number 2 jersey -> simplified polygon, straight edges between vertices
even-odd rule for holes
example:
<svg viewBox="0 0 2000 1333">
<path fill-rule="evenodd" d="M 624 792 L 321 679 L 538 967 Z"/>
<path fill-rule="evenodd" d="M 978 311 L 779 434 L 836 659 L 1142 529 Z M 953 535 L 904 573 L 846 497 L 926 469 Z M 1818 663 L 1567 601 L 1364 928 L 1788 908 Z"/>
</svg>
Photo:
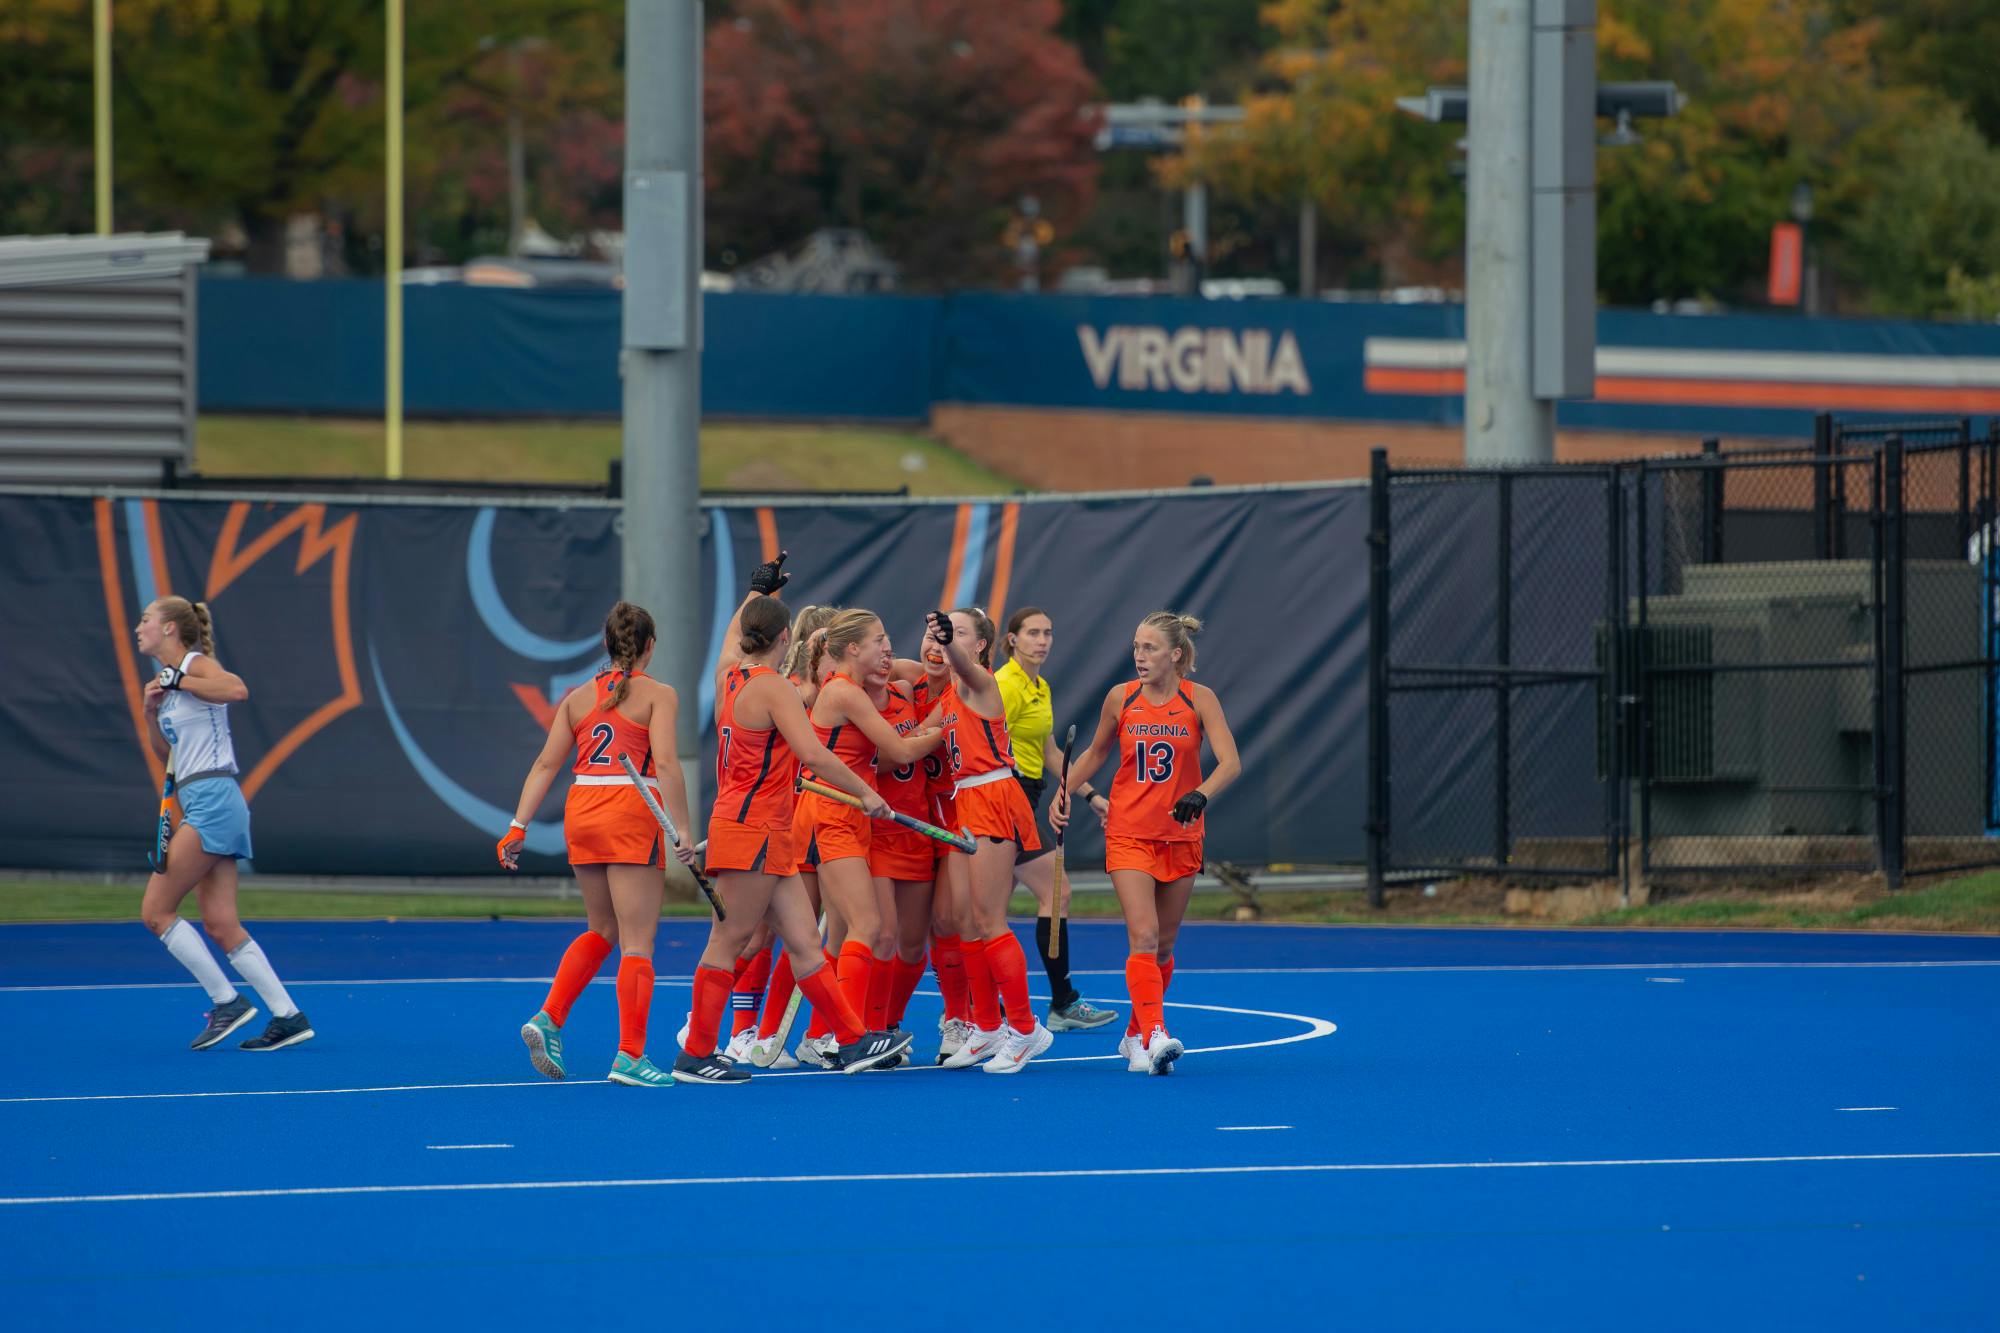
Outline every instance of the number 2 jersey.
<svg viewBox="0 0 2000 1333">
<path fill-rule="evenodd" d="M 1165 703 L 1154 703 L 1145 698 L 1142 683 L 1136 680 L 1119 687 L 1122 701 L 1118 714 L 1117 767 L 1110 791 L 1106 836 L 1161 841 L 1200 841 L 1203 835 L 1203 819 L 1185 825 L 1172 818 L 1171 810 L 1180 797 L 1197 787 L 1202 779 L 1200 760 L 1202 737 L 1191 686 L 1183 681 Z"/>
</svg>

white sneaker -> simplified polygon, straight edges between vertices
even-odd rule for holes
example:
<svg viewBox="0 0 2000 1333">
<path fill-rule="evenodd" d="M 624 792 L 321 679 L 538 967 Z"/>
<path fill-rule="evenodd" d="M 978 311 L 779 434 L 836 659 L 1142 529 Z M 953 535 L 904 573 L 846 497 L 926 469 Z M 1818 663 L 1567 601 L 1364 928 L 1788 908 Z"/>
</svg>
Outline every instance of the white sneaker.
<svg viewBox="0 0 2000 1333">
<path fill-rule="evenodd" d="M 1150 1073 L 1156 1075 L 1171 1074 L 1173 1062 L 1184 1053 L 1184 1046 L 1179 1040 L 1168 1035 L 1162 1027 L 1155 1026 L 1143 1048 L 1143 1056 Z"/>
<path fill-rule="evenodd" d="M 1144 1043 L 1140 1037 L 1134 1034 L 1128 1034 L 1121 1038 L 1118 1049 L 1119 1056 L 1127 1061 L 1127 1072 L 1150 1073 L 1151 1067 L 1145 1053 Z"/>
<path fill-rule="evenodd" d="M 734 1062 L 741 1063 L 749 1059 L 756 1036 L 755 1028 L 748 1028 L 733 1036 L 722 1053 L 724 1057 Z"/>
<path fill-rule="evenodd" d="M 801 1041 L 795 1051 L 799 1062 L 826 1069 L 835 1068 L 834 1058 L 839 1048 L 838 1040 L 832 1033 L 818 1038 L 808 1037 Z"/>
<path fill-rule="evenodd" d="M 970 1026 L 961 1019 L 940 1019 L 941 1040 L 936 1064 L 943 1065 L 952 1056 L 958 1053 L 963 1047 L 971 1031 Z"/>
<path fill-rule="evenodd" d="M 992 1030 L 973 1029 L 962 1047 L 943 1062 L 944 1067 L 952 1069 L 969 1067 L 999 1053 L 1006 1039 L 1007 1028 L 1004 1024 Z"/>
<path fill-rule="evenodd" d="M 1031 1058 L 1046 1051 L 1053 1042 L 1053 1033 L 1039 1021 L 1030 1033 L 1019 1033 L 1010 1026 L 1005 1029 L 1006 1037 L 1000 1052 L 983 1066 L 984 1072 L 991 1074 L 1010 1074 L 1019 1072 Z"/>
<path fill-rule="evenodd" d="M 678 1030 L 675 1037 L 675 1051 L 685 1051 L 687 1040 L 691 1025 L 691 1013 Z M 719 1047 L 717 1051 L 706 1053 L 711 1056 L 723 1053 Z"/>
</svg>

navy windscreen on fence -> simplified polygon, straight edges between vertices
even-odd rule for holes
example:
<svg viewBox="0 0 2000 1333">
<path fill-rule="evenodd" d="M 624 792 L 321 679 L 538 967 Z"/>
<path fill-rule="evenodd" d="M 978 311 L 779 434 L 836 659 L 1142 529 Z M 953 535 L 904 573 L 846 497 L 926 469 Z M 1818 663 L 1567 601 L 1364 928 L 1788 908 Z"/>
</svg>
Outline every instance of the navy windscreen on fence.
<svg viewBox="0 0 2000 1333">
<path fill-rule="evenodd" d="M 601 664 L 601 616 L 618 594 L 620 543 L 616 508 L 56 496 L 0 494 L 0 588 L 21 627 L 0 709 L 0 864 L 135 871 L 142 867 L 157 793 L 138 730 L 137 688 L 153 664 L 135 653 L 131 629 L 147 601 L 171 591 L 210 602 L 220 660 L 247 681 L 252 697 L 230 711 L 261 871 L 432 876 L 494 872 L 493 848 L 547 727 L 548 702 Z M 1329 488 L 1088 500 L 703 508 L 704 657 L 709 658 L 768 537 L 792 551 L 789 602 L 832 602 L 878 609 L 898 646 L 913 649 L 925 609 L 971 602 L 1047 608 L 1057 629 L 1050 669 L 1059 728 L 1074 720 L 1086 744 L 1107 691 L 1131 676 L 1129 637 L 1142 615 L 1167 606 L 1203 617 L 1199 680 L 1217 689 L 1243 754 L 1245 775 L 1208 814 L 1208 855 L 1247 863 L 1359 861 L 1363 850 L 1367 491 Z M 563 873 L 560 781 L 535 820 L 524 865 L 542 873 Z M 1070 844 L 1073 865 L 1090 865 L 1102 844 L 1093 820 L 1082 819 Z M 683 702 L 701 715 L 708 771 L 710 686 Z M 1443 515 L 1428 540 L 1456 540 Z"/>
</svg>

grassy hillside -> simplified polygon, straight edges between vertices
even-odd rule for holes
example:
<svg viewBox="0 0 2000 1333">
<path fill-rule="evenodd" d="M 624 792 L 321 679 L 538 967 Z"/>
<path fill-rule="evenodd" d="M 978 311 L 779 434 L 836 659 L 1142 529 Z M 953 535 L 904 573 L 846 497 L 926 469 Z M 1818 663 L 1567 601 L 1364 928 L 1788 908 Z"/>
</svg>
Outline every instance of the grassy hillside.
<svg viewBox="0 0 2000 1333">
<path fill-rule="evenodd" d="M 882 429 L 799 426 L 709 425 L 702 432 L 701 484 L 705 490 L 764 491 L 893 490 L 906 484 L 914 495 L 1008 494 L 1020 489 L 1017 482 L 985 469 L 923 434 Z M 420 479 L 602 483 L 621 448 L 620 425 L 614 421 L 410 421 L 404 428 L 405 476 Z M 210 416 L 200 418 L 196 469 L 206 475 L 233 476 L 369 477 L 384 475 L 383 427 L 380 421 L 321 418 Z"/>
</svg>

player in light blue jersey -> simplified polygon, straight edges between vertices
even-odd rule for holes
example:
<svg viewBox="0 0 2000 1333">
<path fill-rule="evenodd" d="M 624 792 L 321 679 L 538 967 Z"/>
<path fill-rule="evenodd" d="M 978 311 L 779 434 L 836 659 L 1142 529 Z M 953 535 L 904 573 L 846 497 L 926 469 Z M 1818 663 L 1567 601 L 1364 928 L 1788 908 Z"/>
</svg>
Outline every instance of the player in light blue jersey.
<svg viewBox="0 0 2000 1333">
<path fill-rule="evenodd" d="M 273 1015 L 264 1033 L 239 1043 L 244 1050 L 277 1050 L 315 1036 L 306 1016 L 294 1004 L 259 945 L 242 926 L 237 912 L 238 860 L 251 857 L 249 809 L 237 782 L 237 770 L 226 707 L 249 697 L 245 682 L 215 661 L 212 622 L 207 606 L 171 595 L 148 605 L 135 629 L 138 651 L 158 660 L 162 669 L 145 687 L 144 704 L 149 743 L 166 764 L 182 815 L 177 828 L 163 812 L 164 857 L 146 885 L 141 908 L 142 920 L 207 991 L 213 1003 L 205 1030 L 190 1044 L 196 1051 L 212 1047 L 256 1017 L 257 1009 L 231 985 L 198 933 L 177 912 L 190 890 L 197 895 L 203 927 L 240 976 L 254 988 Z"/>
</svg>

